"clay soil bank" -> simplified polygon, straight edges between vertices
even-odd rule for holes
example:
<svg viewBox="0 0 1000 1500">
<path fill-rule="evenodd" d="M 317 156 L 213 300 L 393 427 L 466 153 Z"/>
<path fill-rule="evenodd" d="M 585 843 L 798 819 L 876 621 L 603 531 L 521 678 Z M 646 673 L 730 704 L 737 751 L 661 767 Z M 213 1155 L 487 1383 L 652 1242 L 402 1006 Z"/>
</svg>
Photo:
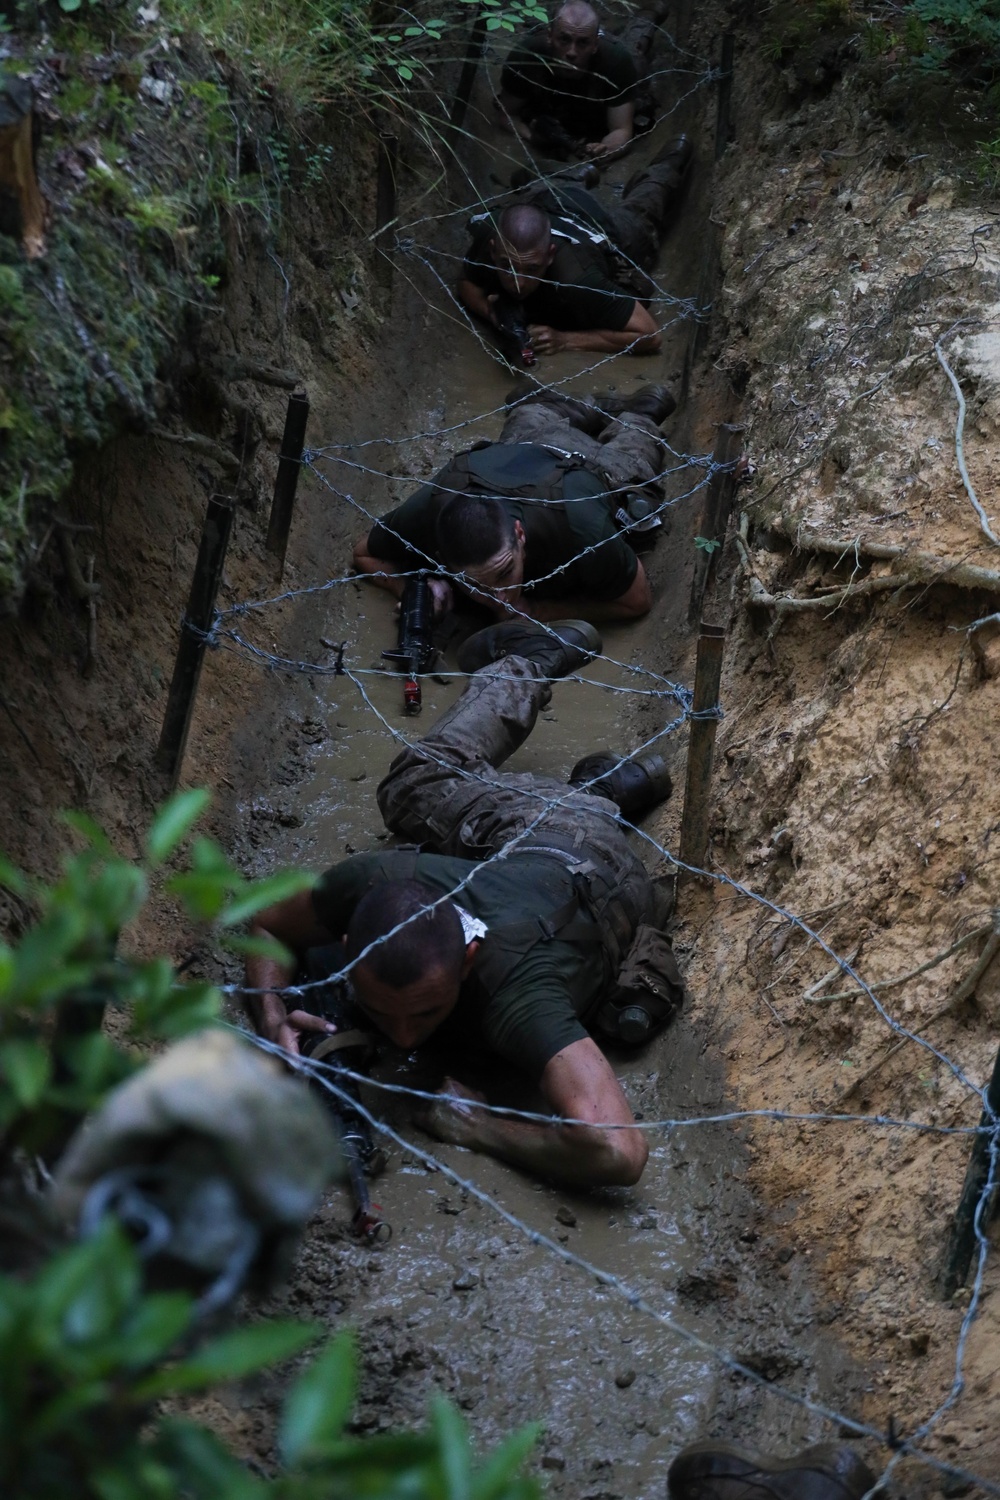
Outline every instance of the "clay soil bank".
<svg viewBox="0 0 1000 1500">
<path fill-rule="evenodd" d="M 908 566 L 864 552 L 871 541 L 994 568 L 955 466 L 953 394 L 932 347 L 940 339 L 971 403 L 965 438 L 978 497 L 994 516 L 997 358 L 991 341 L 1000 274 L 978 206 L 945 163 L 888 126 L 848 77 L 793 95 L 750 35 L 738 36 L 733 142 L 712 175 L 713 94 L 697 83 L 725 17 L 709 5 L 688 18 L 684 124 L 699 139 L 698 171 L 657 273 L 671 295 L 697 297 L 705 258 L 720 247 L 722 274 L 687 405 L 667 432 L 678 454 L 710 451 L 716 422 L 740 417 L 757 474 L 737 502 L 748 513 L 743 552 L 729 539 L 711 609 L 729 625 L 710 867 L 801 916 L 870 982 L 907 973 L 990 920 L 1000 796 L 992 745 L 998 678 L 988 631 L 972 650 L 964 627 L 997 607 L 994 597 L 921 576 L 919 588 L 870 584 L 822 609 L 786 614 L 752 596 L 810 598 Z M 911 1433 L 949 1393 L 964 1299 L 943 1306 L 931 1282 L 964 1169 L 967 1139 L 864 1126 L 767 1123 L 663 1133 L 636 1191 L 571 1200 L 447 1147 L 441 1158 L 529 1223 L 634 1285 L 663 1313 L 734 1354 L 773 1384 L 770 1393 L 741 1380 L 525 1239 L 411 1153 L 395 1152 L 379 1194 L 397 1235 L 383 1254 L 353 1244 L 341 1195 L 333 1195 L 307 1238 L 286 1303 L 358 1327 L 365 1369 L 358 1423 L 372 1428 L 419 1420 L 434 1388 L 454 1395 L 485 1442 L 532 1418 L 546 1422 L 540 1458 L 554 1492 L 589 1498 L 663 1495 L 666 1468 L 679 1443 L 711 1434 L 785 1450 L 830 1430 L 779 1397 L 778 1386 Z M 85 679 L 75 669 L 86 627 L 53 560 L 20 619 L 3 625 L 2 773 L 15 794 L 0 811 L 0 843 L 22 865 L 51 870 L 63 845 L 54 810 L 83 806 L 130 852 L 164 789 L 151 764 L 207 490 L 219 480 L 164 443 L 125 437 L 81 470 L 71 519 L 92 526 L 101 592 L 97 668 Z M 310 442 L 323 451 L 303 485 L 283 591 L 343 575 L 352 537 L 454 447 L 495 434 L 508 376 L 454 319 L 446 293 L 418 257 L 399 257 L 391 304 L 377 286 L 369 252 L 330 268 L 323 206 L 305 206 L 286 242 L 242 241 L 216 341 L 224 352 L 296 369 L 312 395 Z M 692 994 L 684 1020 L 639 1060 L 619 1059 L 634 1104 L 649 1120 L 752 1108 L 885 1114 L 947 1126 L 975 1124 L 979 1100 L 934 1053 L 894 1035 L 866 998 L 829 999 L 849 982 L 814 989 L 834 961 L 774 910 L 718 883 L 682 890 L 677 935 Z M 317 867 L 379 838 L 372 790 L 402 730 L 398 684 L 366 674 L 393 633 L 387 599 L 351 583 L 232 621 L 257 649 L 328 667 L 340 639 L 374 710 L 342 678 L 265 671 L 232 639 L 206 663 L 183 781 L 215 788 L 215 828 L 251 872 L 296 859 Z M 608 655 L 689 683 L 693 648 L 684 613 L 701 507 L 688 469 L 678 475 L 668 531 L 649 563 L 659 602 L 649 621 L 609 634 Z M 982 1083 L 993 1061 L 1000 976 L 988 971 L 970 1004 L 948 1005 L 983 940 L 884 996 L 884 1007 Z M 660 736 L 674 713 L 671 701 L 562 687 L 521 763 L 564 772 L 596 739 L 626 749 Z M 941 1458 L 996 1474 L 995 1275 L 988 1265 L 961 1398 L 925 1442 Z M 238 512 L 222 606 L 277 592 L 262 538 L 284 396 L 245 387 L 268 432 Z M 458 254 L 470 183 L 460 170 L 429 199 L 416 161 L 400 209 L 416 240 Z M 268 1463 L 279 1380 L 209 1402 L 209 1415 L 260 1462 Z M 681 378 L 689 325 L 677 320 L 660 361 L 619 362 L 586 376 L 568 355 L 545 371 L 584 387 Z M 166 948 L 219 978 L 235 976 L 167 911 L 134 936 L 144 950 Z M 352 215 L 371 222 L 371 156 L 362 151 L 340 187 Z M 941 1485 L 912 1463 L 896 1473 L 897 1495 L 936 1496 Z M 675 804 L 645 831 L 676 849 Z M 428 683 L 425 718 L 454 690 Z M 802 533 L 846 542 L 842 551 L 819 551 Z M 664 740 L 682 772 L 683 739 Z"/>
</svg>

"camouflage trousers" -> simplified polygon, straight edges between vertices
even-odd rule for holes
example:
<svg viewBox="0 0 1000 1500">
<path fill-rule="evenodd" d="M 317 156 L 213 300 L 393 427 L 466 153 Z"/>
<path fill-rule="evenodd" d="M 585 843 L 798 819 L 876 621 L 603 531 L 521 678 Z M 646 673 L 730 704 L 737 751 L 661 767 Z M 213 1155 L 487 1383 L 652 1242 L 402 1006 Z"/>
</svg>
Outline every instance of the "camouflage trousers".
<svg viewBox="0 0 1000 1500">
<path fill-rule="evenodd" d="M 656 888 L 617 819 L 617 807 L 607 799 L 570 788 L 565 781 L 530 773 L 508 773 L 499 769 L 530 735 L 539 711 L 551 698 L 551 689 L 531 661 L 513 656 L 475 672 L 460 698 L 438 718 L 421 740 L 401 751 L 377 790 L 378 804 L 388 830 L 404 839 L 432 846 L 435 852 L 479 861 L 504 854 L 513 840 L 520 840 L 509 852 L 520 853 L 531 843 L 544 848 L 551 839 L 568 866 L 586 863 L 590 856 L 608 872 L 603 885 L 611 884 L 632 928 L 655 917 Z"/>
<path fill-rule="evenodd" d="M 586 404 L 569 401 L 555 394 L 518 405 L 508 414 L 498 441 L 505 444 L 530 443 L 574 453 L 603 471 L 615 489 L 642 486 L 656 481 L 665 469 L 665 449 L 660 430 L 649 417 L 627 412 L 609 422 L 596 438 L 584 430 Z"/>
</svg>

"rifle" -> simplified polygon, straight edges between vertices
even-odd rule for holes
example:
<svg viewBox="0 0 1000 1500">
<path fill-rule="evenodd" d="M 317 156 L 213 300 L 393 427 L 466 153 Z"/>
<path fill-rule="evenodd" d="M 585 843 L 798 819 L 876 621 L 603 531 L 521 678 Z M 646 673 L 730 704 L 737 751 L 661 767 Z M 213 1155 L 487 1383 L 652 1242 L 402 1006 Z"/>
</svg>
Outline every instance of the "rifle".
<svg viewBox="0 0 1000 1500">
<path fill-rule="evenodd" d="M 358 1084 L 344 1072 L 363 1072 L 371 1058 L 373 1047 L 371 1034 L 358 1029 L 357 1018 L 345 981 L 338 981 L 313 990 L 313 1004 L 318 1004 L 323 1017 L 338 1026 L 335 1034 L 303 1033 L 300 1040 L 301 1053 L 337 1072 L 334 1081 L 340 1093 L 336 1096 L 315 1080 L 310 1085 L 322 1098 L 337 1129 L 355 1209 L 351 1222 L 352 1233 L 372 1244 L 385 1244 L 392 1236 L 392 1226 L 383 1218 L 380 1206 L 371 1200 L 367 1178 L 378 1175 L 385 1167 L 385 1154 L 374 1140 L 369 1123 L 348 1101 L 360 1102 Z M 343 942 L 306 951 L 304 969 L 308 979 L 320 979 L 341 968 L 346 960 Z"/>
<path fill-rule="evenodd" d="M 579 139 L 573 137 L 556 117 L 548 115 L 535 115 L 530 122 L 531 145 L 544 154 L 563 161 L 579 156 L 582 150 L 583 142 Z"/>
<path fill-rule="evenodd" d="M 501 293 L 493 306 L 494 317 L 504 354 L 513 364 L 516 360 L 523 366 L 529 368 L 534 366 L 537 358 L 531 340 L 523 305 Z"/>
<path fill-rule="evenodd" d="M 421 712 L 422 699 L 419 675 L 428 670 L 434 658 L 435 650 L 432 638 L 433 622 L 433 599 L 427 575 L 421 573 L 407 580 L 400 605 L 397 645 L 396 650 L 383 650 L 382 657 L 396 663 L 406 675 L 403 692 L 405 712 L 412 715 Z"/>
</svg>

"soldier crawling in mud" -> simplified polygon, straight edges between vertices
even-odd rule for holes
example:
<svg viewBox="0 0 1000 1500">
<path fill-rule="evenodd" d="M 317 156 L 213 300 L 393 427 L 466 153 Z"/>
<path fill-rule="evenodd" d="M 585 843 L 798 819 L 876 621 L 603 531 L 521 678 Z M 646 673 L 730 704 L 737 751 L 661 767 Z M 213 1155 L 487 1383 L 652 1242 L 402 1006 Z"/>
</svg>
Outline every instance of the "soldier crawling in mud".
<svg viewBox="0 0 1000 1500">
<path fill-rule="evenodd" d="M 664 455 L 658 424 L 674 409 L 674 399 L 664 386 L 648 386 L 624 398 L 602 393 L 585 402 L 551 390 L 512 391 L 499 441 L 460 455 L 378 523 L 354 547 L 354 564 L 378 585 L 401 597 L 406 574 L 429 566 L 444 568 L 463 593 L 501 618 L 513 610 L 542 621 L 573 613 L 590 621 L 637 618 L 648 612 L 652 598 L 646 573 L 630 543 L 647 537 L 637 529 L 654 503 Z M 446 577 L 430 579 L 438 615 L 453 604 L 452 584 Z"/>
<path fill-rule="evenodd" d="M 457 286 L 458 297 L 472 315 L 499 329 L 505 299 L 524 314 L 533 353 L 542 356 L 566 350 L 608 353 L 654 354 L 661 348 L 660 330 L 645 301 L 655 290 L 647 274 L 692 159 L 692 143 L 684 135 L 668 142 L 655 159 L 627 183 L 622 199 L 606 204 L 578 184 L 553 178 L 528 190 L 499 213 L 478 215 L 471 223 L 472 238 Z"/>
<path fill-rule="evenodd" d="M 596 630 L 580 620 L 544 625 L 511 619 L 486 628 L 464 643 L 458 664 L 473 675 L 462 695 L 421 738 L 398 755 L 378 789 L 379 806 L 389 831 L 434 852 L 388 851 L 354 856 L 328 869 L 313 888 L 260 913 L 252 931 L 275 938 L 297 955 L 343 938 L 355 1005 L 395 1045 L 409 1053 L 442 1028 L 467 1052 L 471 1035 L 535 1081 L 553 1117 L 551 1124 L 513 1120 L 476 1108 L 484 1097 L 448 1077 L 422 1125 L 437 1138 L 486 1152 L 556 1182 L 585 1185 L 636 1183 L 645 1166 L 648 1148 L 614 1072 L 589 1031 L 633 1043 L 644 1041 L 665 1024 L 682 1000 L 681 979 L 663 929 L 658 891 L 631 847 L 618 815 L 635 816 L 670 793 L 670 779 L 659 756 L 632 761 L 593 755 L 576 767 L 569 781 L 498 770 L 525 740 L 551 696 L 550 682 L 586 664 L 602 646 Z M 295 1053 L 311 1033 L 330 1033 L 335 1025 L 301 1007 L 287 1010 L 281 991 L 293 979 L 294 967 L 258 955 L 247 960 L 248 1007 L 258 1032 Z"/>
<path fill-rule="evenodd" d="M 501 124 L 539 151 L 566 159 L 568 155 L 604 158 L 625 149 L 633 139 L 639 71 L 632 47 L 602 33 L 599 14 L 584 0 L 569 0 L 556 11 L 549 25 L 535 27 L 510 53 L 503 68 L 496 105 Z M 642 29 L 628 33 L 640 64 L 646 59 L 656 27 L 649 20 Z"/>
</svg>

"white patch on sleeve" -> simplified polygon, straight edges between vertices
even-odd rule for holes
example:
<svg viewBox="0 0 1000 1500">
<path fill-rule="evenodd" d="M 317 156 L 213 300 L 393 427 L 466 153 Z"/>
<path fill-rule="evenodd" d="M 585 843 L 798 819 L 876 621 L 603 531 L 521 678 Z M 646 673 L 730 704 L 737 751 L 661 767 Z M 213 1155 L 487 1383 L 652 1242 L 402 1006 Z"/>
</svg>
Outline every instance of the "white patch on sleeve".
<svg viewBox="0 0 1000 1500">
<path fill-rule="evenodd" d="M 486 936 L 488 930 L 486 925 L 480 920 L 472 915 L 457 903 L 453 903 L 462 923 L 464 938 L 467 945 L 473 941 L 480 940 Z"/>
</svg>

